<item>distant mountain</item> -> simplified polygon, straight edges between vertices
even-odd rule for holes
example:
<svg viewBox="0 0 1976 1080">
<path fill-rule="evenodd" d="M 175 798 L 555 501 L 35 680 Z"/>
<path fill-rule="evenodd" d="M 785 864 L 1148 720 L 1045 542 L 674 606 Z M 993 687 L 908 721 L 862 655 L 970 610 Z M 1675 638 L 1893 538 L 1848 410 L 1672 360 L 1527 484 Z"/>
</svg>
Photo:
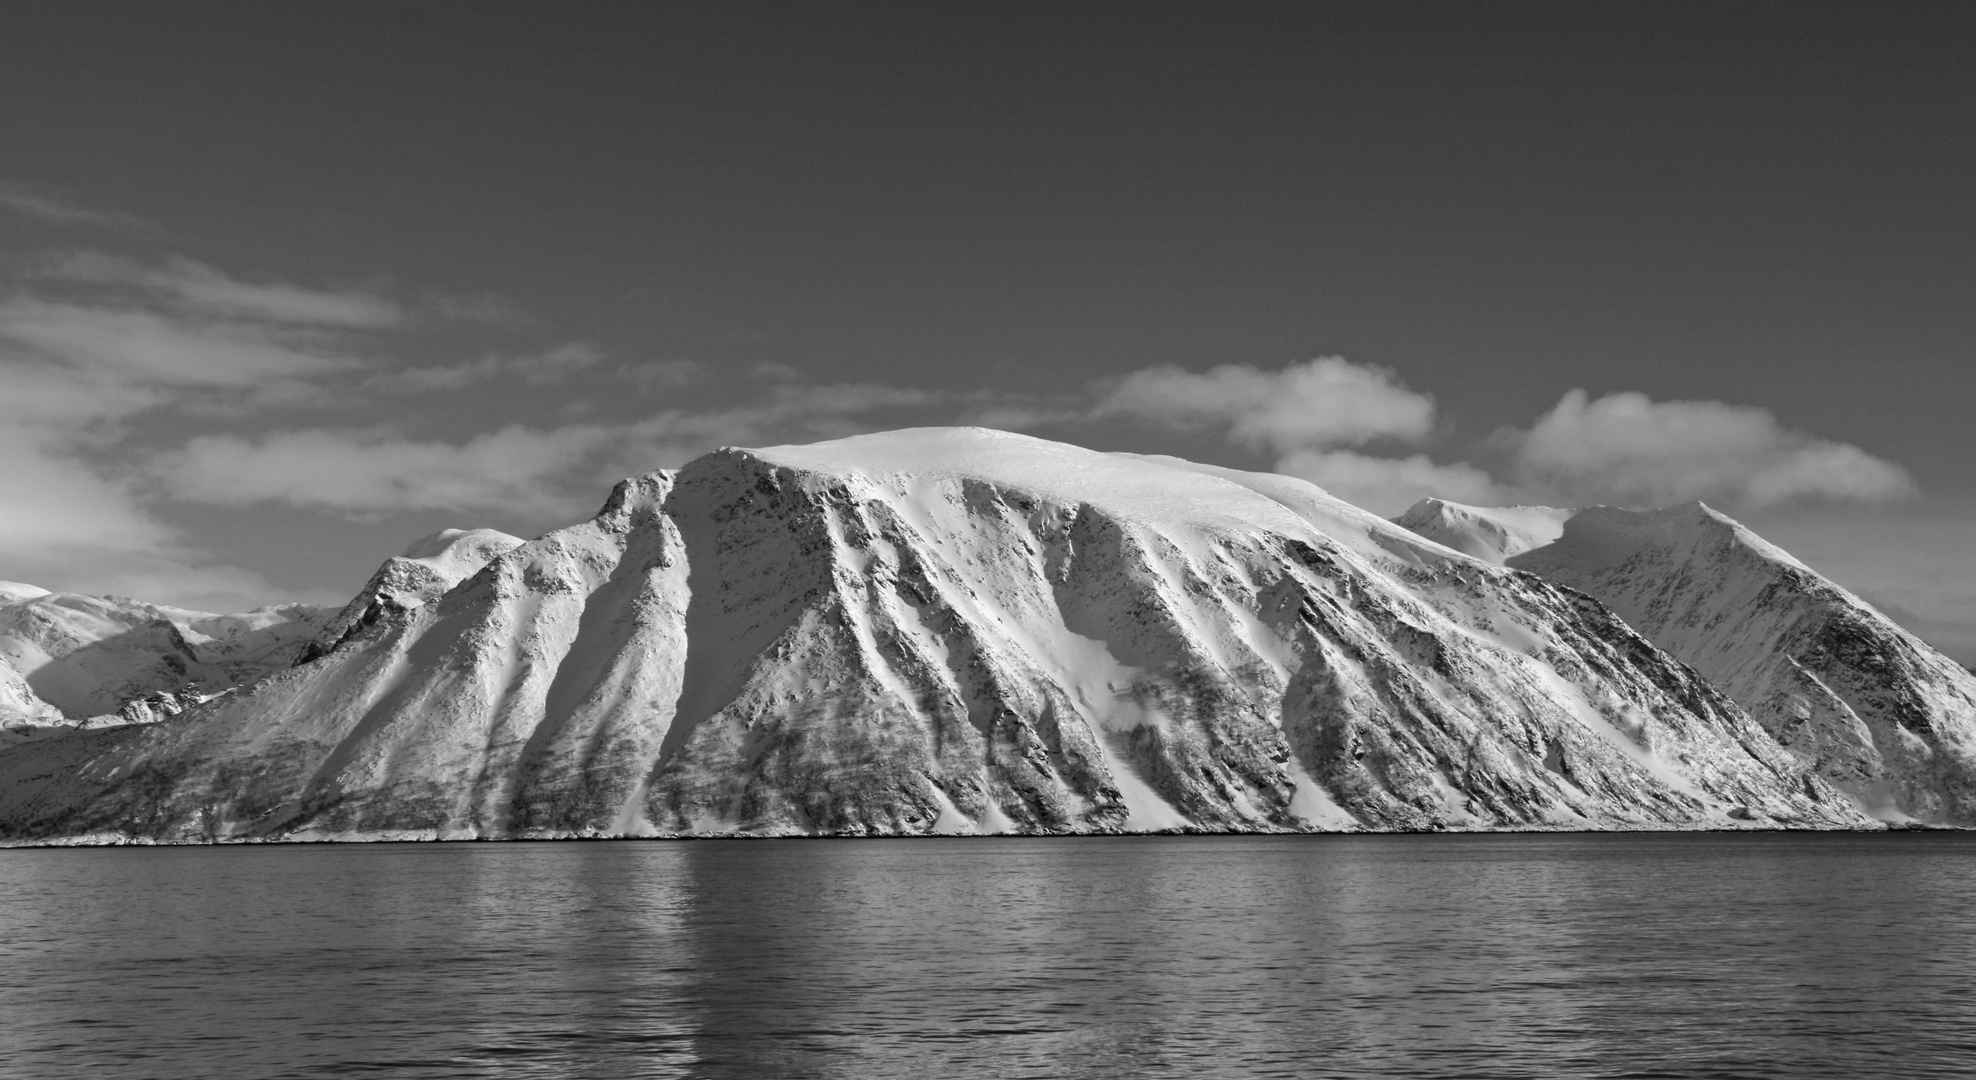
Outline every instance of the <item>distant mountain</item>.
<svg viewBox="0 0 1976 1080">
<path fill-rule="evenodd" d="M 0 746 L 33 736 L 48 737 L 72 729 L 157 721 L 232 688 L 247 684 L 327 650 L 376 604 L 408 609 L 440 594 L 522 540 L 491 530 L 446 530 L 415 542 L 403 555 L 387 560 L 355 599 L 342 608 L 304 604 L 277 605 L 238 614 L 216 614 L 145 603 L 125 597 L 53 593 L 31 585 L 0 581 Z"/>
<path fill-rule="evenodd" d="M 335 615 L 321 633 L 321 652 L 328 650 L 366 618 L 374 620 L 381 610 L 413 608 L 439 596 L 497 557 L 525 543 L 522 539 L 491 529 L 447 529 L 415 541 L 400 555 L 386 560 L 354 598 Z"/>
<path fill-rule="evenodd" d="M 410 601 L 386 571 L 341 615 L 321 655 L 161 723 L 81 732 L 0 752 L 0 836 L 12 841 L 952 832 L 1371 829 L 1867 827 L 1871 819 L 1782 748 L 1728 697 L 1589 597 L 1458 554 L 1290 478 L 1088 450 L 980 429 L 917 429 L 807 446 L 719 452 L 620 484 L 596 518 L 505 551 L 439 596 Z"/>
<path fill-rule="evenodd" d="M 1423 499 L 1394 521 L 1398 525 L 1462 553 L 1499 566 L 1509 558 L 1558 540 L 1565 523 L 1576 511 L 1549 507 L 1521 506 L 1482 509 L 1448 502 L 1437 498 Z"/>
<path fill-rule="evenodd" d="M 1737 701 L 1783 746 L 1879 817 L 1976 826 L 1976 678 L 1865 603 L 1732 520 L 1699 502 L 1664 510 L 1638 512 L 1599 507 L 1569 513 L 1554 541 L 1498 560 L 1595 597 L 1662 648 L 1700 672 Z M 1438 540 L 1471 550 L 1530 520 L 1526 507 L 1505 511 L 1438 503 L 1418 505 L 1404 517 Z"/>
<path fill-rule="evenodd" d="M 295 603 L 228 616 L 149 604 L 123 597 L 51 593 L 31 586 L 0 584 L 0 725 L 118 722 L 120 710 L 149 701 L 176 711 L 179 699 L 192 700 L 293 665 L 328 620 L 331 609 Z"/>
</svg>

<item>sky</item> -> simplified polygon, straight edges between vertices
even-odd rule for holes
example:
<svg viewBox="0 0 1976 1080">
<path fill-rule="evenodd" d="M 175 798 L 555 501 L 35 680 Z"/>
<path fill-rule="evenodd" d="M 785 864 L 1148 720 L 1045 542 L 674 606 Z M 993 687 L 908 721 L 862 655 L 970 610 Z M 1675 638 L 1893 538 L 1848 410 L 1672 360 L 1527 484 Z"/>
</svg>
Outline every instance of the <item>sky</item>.
<svg viewBox="0 0 1976 1080">
<path fill-rule="evenodd" d="M 0 437 L 0 579 L 229 611 L 274 601 L 347 599 L 382 559 L 440 527 L 493 527 L 529 537 L 593 514 L 617 477 L 678 465 L 716 446 L 781 444 L 919 424 L 978 423 L 1086 445 L 1294 473 L 1388 516 L 1427 494 L 1482 504 L 1661 506 L 1700 498 L 1738 518 L 1965 662 L 1976 662 L 1976 138 L 1976 8 L 1965 4 L 1204 3 L 380 4 L 46 3 L 12 3 L 0 55 Z"/>
</svg>

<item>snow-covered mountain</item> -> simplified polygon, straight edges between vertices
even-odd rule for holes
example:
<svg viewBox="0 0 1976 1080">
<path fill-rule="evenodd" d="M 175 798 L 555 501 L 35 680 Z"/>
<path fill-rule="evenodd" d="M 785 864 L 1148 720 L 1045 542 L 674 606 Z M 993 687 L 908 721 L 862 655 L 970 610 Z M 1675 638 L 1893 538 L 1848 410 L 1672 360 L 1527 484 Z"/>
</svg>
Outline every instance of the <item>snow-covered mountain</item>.
<svg viewBox="0 0 1976 1080">
<path fill-rule="evenodd" d="M 198 698 L 292 665 L 321 630 L 333 609 L 303 603 L 269 607 L 246 613 L 222 615 L 143 603 L 126 597 L 66 594 L 10 583 L 0 590 L 0 724 L 58 724 L 113 718 L 128 706 L 176 710 L 180 700 Z"/>
<path fill-rule="evenodd" d="M 1597 598 L 1656 644 L 1694 668 L 1740 703 L 1782 745 L 1882 818 L 1976 826 L 1976 676 L 1908 633 L 1866 603 L 1727 517 L 1697 502 L 1669 509 L 1639 512 L 1597 507 L 1569 513 L 1554 542 L 1509 555 L 1505 562 Z M 1473 552 L 1527 519 L 1526 507 L 1508 511 L 1423 503 L 1401 520 L 1422 523 L 1424 534 Z"/>
<path fill-rule="evenodd" d="M 275 605 L 239 614 L 218 614 L 145 603 L 125 597 L 60 594 L 22 583 L 0 582 L 0 745 L 27 737 L 60 734 L 62 729 L 157 721 L 225 690 L 251 683 L 328 649 L 375 604 L 412 607 L 440 594 L 522 540 L 485 529 L 443 531 L 415 542 L 403 555 L 386 561 L 362 591 L 344 609 L 314 604 Z"/>
<path fill-rule="evenodd" d="M 320 651 L 326 651 L 367 617 L 374 620 L 385 607 L 412 608 L 436 598 L 499 556 L 523 544 L 523 539 L 492 529 L 445 529 L 414 542 L 401 554 L 385 561 L 361 590 L 322 628 Z"/>
<path fill-rule="evenodd" d="M 1729 698 L 1586 596 L 1456 553 L 1289 478 L 1093 451 L 980 429 L 918 429 L 806 446 L 720 452 L 620 484 L 596 518 L 510 549 L 435 599 L 413 605 L 369 600 L 325 654 L 160 724 L 77 734 L 0 753 L 0 826 L 6 838 L 345 838 L 753 833 L 1094 832 L 1168 829 L 1862 827 L 1871 820 L 1779 746 Z"/>
<path fill-rule="evenodd" d="M 1519 506 L 1482 509 L 1431 498 L 1421 499 L 1394 523 L 1460 552 L 1499 566 L 1507 559 L 1556 541 L 1574 510 L 1535 506 Z"/>
</svg>

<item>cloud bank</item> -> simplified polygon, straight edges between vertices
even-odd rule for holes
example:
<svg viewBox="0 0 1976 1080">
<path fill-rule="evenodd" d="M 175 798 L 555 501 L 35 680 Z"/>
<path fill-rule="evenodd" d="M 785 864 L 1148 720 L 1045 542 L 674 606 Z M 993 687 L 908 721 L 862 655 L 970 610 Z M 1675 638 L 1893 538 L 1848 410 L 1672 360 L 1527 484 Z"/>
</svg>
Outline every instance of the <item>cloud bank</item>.
<svg viewBox="0 0 1976 1080">
<path fill-rule="evenodd" d="M 1409 388 L 1392 370 L 1329 356 L 1289 365 L 1277 372 L 1246 365 L 1220 365 L 1200 375 L 1170 366 L 1146 369 L 1128 375 L 1102 395 L 1089 414 L 1092 419 L 1125 418 L 1186 430 L 1218 430 L 1234 444 L 1274 455 L 1273 470 L 1308 480 L 1345 499 L 1383 514 L 1396 514 L 1427 494 L 1479 503 L 1496 501 L 1502 490 L 1484 471 L 1465 463 L 1437 464 L 1422 452 L 1400 456 L 1366 453 L 1363 448 L 1378 445 L 1414 450 L 1431 440 L 1438 426 L 1434 398 Z"/>
<path fill-rule="evenodd" d="M 1640 393 L 1614 393 L 1595 399 L 1575 388 L 1529 428 L 1498 436 L 1512 448 L 1516 486 L 1566 504 L 1605 502 L 1633 506 L 1660 506 L 1699 498 L 1738 507 L 1762 508 L 1811 499 L 1879 501 L 1913 495 L 1916 486 L 1906 469 L 1853 446 L 1785 428 L 1765 409 L 1713 401 L 1652 401 Z"/>
<path fill-rule="evenodd" d="M 1164 366 L 1133 372 L 1104 391 L 1087 414 L 1093 419 L 1124 418 L 1180 430 L 1217 430 L 1235 445 L 1274 454 L 1274 470 L 1309 480 L 1345 499 L 1391 517 L 1426 495 L 1465 503 L 1657 506 L 1704 498 L 1741 511 L 1812 500 L 1879 501 L 1913 495 L 1915 485 L 1907 470 L 1857 447 L 1784 427 L 1768 410 L 1716 401 L 1653 401 L 1639 392 L 1614 393 L 1595 399 L 1575 388 L 1527 427 L 1504 429 L 1478 449 L 1498 459 L 1493 470 L 1463 461 L 1438 463 L 1426 451 L 1442 429 L 1433 397 L 1408 388 L 1392 370 L 1329 357 L 1293 364 L 1274 372 L 1246 365 L 1222 365 L 1199 374 Z"/>
<path fill-rule="evenodd" d="M 1735 510 L 1820 500 L 1875 501 L 1911 494 L 1915 483 L 1902 467 L 1854 446 L 1788 428 L 1765 409 L 1712 401 L 1653 401 L 1639 393 L 1568 393 L 1543 416 L 1462 447 L 1434 399 L 1388 368 L 1324 356 L 1273 369 L 1229 363 L 1194 371 L 1166 364 L 1046 397 L 991 386 L 967 392 L 864 383 L 815 382 L 782 361 L 756 360 L 725 373 L 690 358 L 627 362 L 581 340 L 520 346 L 512 335 L 535 324 L 497 297 L 401 299 L 380 287 L 320 287 L 239 275 L 172 253 L 147 258 L 73 249 L 18 263 L 0 305 L 0 472 L 0 571 L 62 589 L 79 581 L 176 602 L 272 592 L 255 574 L 218 565 L 162 516 L 205 508 L 271 506 L 362 521 L 433 510 L 561 523 L 587 515 L 612 479 L 681 463 L 716 446 L 800 442 L 915 424 L 960 422 L 1033 429 L 1075 441 L 1099 423 L 1215 435 L 1242 454 L 1389 517 L 1428 494 L 1463 502 L 1656 505 L 1703 497 Z M 115 231 L 129 223 L 35 190 L 0 184 L 0 208 L 47 223 Z"/>
<path fill-rule="evenodd" d="M 515 424 L 458 441 L 425 439 L 390 429 L 311 429 L 250 436 L 196 436 L 181 449 L 157 457 L 149 468 L 149 476 L 176 499 L 206 504 L 241 506 L 272 503 L 362 518 L 395 512 L 442 509 L 466 513 L 503 511 L 570 521 L 594 509 L 606 485 L 622 477 L 680 464 L 719 445 L 762 445 L 838 437 L 889 426 L 876 419 L 885 412 L 936 405 L 938 394 L 866 384 L 782 385 L 749 406 L 700 412 L 672 409 L 624 423 L 578 422 L 546 427 Z"/>
<path fill-rule="evenodd" d="M 1290 365 L 1278 372 L 1268 372 L 1249 365 L 1219 365 L 1200 375 L 1169 366 L 1146 369 L 1128 375 L 1100 399 L 1092 411 L 1094 418 L 1127 417 L 1186 428 L 1222 427 L 1231 440 L 1247 447 L 1285 453 L 1317 447 L 1354 446 L 1387 439 L 1415 445 L 1432 432 L 1435 409 L 1431 398 L 1407 388 L 1393 371 L 1330 357 Z"/>
</svg>

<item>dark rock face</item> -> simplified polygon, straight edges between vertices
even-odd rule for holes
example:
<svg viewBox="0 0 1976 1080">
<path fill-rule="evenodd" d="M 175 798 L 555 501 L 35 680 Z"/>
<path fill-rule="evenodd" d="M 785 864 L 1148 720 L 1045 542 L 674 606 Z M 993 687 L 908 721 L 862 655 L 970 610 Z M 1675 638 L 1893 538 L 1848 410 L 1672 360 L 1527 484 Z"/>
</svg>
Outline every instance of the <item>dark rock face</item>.
<svg viewBox="0 0 1976 1080">
<path fill-rule="evenodd" d="M 963 429 L 902 432 L 810 447 L 722 452 L 620 485 L 597 518 L 509 550 L 437 597 L 401 605 L 380 588 L 317 658 L 156 724 L 26 744 L 0 753 L 0 838 L 134 837 L 163 840 L 606 835 L 1498 828 L 1863 827 L 1871 822 L 1782 748 L 1736 704 L 1586 595 L 1446 552 L 1295 481 L 1085 451 L 1006 434 Z"/>
</svg>

